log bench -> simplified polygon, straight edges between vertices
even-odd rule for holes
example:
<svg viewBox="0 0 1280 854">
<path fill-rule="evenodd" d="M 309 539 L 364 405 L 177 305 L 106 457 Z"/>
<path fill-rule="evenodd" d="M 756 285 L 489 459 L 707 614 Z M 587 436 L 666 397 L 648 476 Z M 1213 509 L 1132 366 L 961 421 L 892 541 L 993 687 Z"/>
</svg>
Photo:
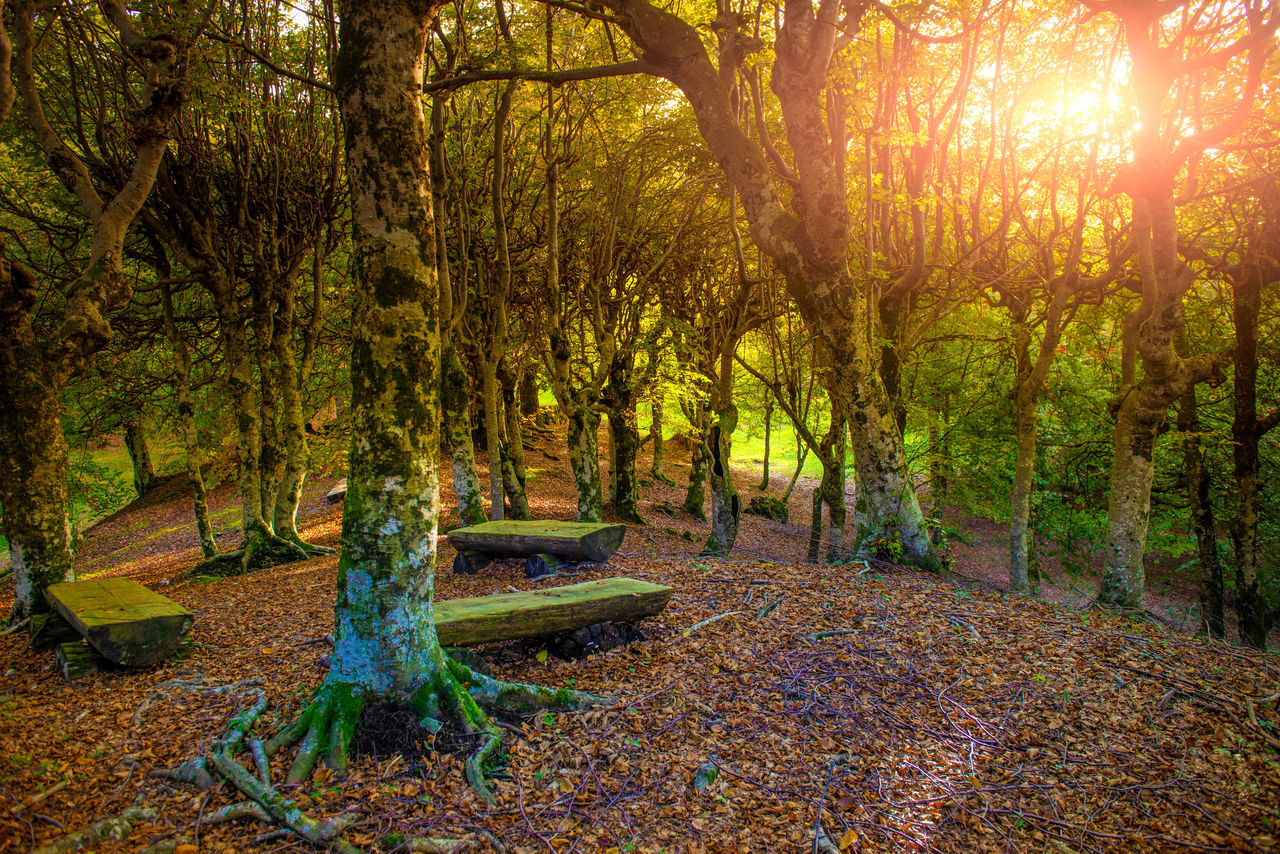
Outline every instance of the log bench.
<svg viewBox="0 0 1280 854">
<path fill-rule="evenodd" d="M 181 648 L 194 620 L 193 615 L 186 608 L 130 579 L 116 577 L 53 584 L 46 589 L 46 597 L 52 609 L 50 614 L 31 625 L 32 647 L 38 650 L 57 647 L 59 670 L 70 680 L 94 670 L 104 662 L 127 667 L 148 667 L 164 662 Z"/>
<path fill-rule="evenodd" d="M 446 535 L 458 553 L 453 564 L 454 573 L 467 574 L 477 572 L 497 558 L 526 558 L 526 576 L 537 577 L 548 574 L 560 568 L 586 562 L 606 562 L 621 545 L 626 529 L 624 525 L 616 524 L 543 520 L 532 521 L 500 520 L 450 530 Z"/>
<path fill-rule="evenodd" d="M 435 602 L 436 627 L 440 643 L 445 646 L 469 646 L 501 641 L 526 639 L 547 636 L 605 622 L 632 622 L 660 613 L 666 606 L 673 592 L 672 587 L 619 577 L 545 589 Z"/>
</svg>

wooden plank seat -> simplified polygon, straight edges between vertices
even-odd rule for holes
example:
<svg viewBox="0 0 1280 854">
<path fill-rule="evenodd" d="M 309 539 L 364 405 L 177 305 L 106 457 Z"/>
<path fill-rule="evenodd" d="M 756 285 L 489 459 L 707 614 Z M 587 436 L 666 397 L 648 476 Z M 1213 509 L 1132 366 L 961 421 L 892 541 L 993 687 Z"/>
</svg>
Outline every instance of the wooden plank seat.
<svg viewBox="0 0 1280 854">
<path fill-rule="evenodd" d="M 179 649 L 194 620 L 193 615 L 186 608 L 130 579 L 116 577 L 57 583 L 47 587 L 46 596 L 55 614 L 84 639 L 95 652 L 112 663 L 129 667 L 146 667 L 165 661 Z M 71 650 L 62 650 L 64 659 Z"/>
<path fill-rule="evenodd" d="M 546 589 L 442 601 L 435 603 L 436 628 L 441 645 L 458 647 L 547 636 L 606 622 L 632 622 L 660 613 L 666 606 L 673 592 L 671 587 L 624 577 L 617 577 Z"/>
<path fill-rule="evenodd" d="M 627 528 L 620 524 L 536 520 L 532 521 L 500 520 L 454 529 L 446 533 L 450 542 L 458 552 L 453 565 L 454 572 L 463 574 L 476 573 L 495 558 L 526 557 L 526 572 L 531 578 L 543 575 L 560 567 L 585 562 L 605 562 L 618 550 Z"/>
</svg>

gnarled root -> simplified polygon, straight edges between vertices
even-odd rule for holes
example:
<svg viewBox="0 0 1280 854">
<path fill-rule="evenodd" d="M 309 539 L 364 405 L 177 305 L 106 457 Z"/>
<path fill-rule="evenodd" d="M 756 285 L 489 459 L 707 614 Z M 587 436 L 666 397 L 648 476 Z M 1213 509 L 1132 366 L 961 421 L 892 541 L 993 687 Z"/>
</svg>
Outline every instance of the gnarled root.
<svg viewBox="0 0 1280 854">
<path fill-rule="evenodd" d="M 327 549 L 323 551 L 313 551 L 324 547 L 308 547 L 300 541 L 296 543 L 277 535 L 260 522 L 254 522 L 247 530 L 240 548 L 232 552 L 221 554 L 203 561 L 192 568 L 191 575 L 232 576 L 252 570 L 309 559 L 313 554 L 330 553 Z"/>
<path fill-rule="evenodd" d="M 314 698 L 293 722 L 264 744 L 251 733 L 266 706 L 266 696 L 260 689 L 252 688 L 253 705 L 231 719 L 223 736 L 213 746 L 208 761 L 249 800 L 223 808 L 212 815 L 213 822 L 245 817 L 274 822 L 318 847 L 335 846 L 338 851 L 355 851 L 338 837 L 355 819 L 343 815 L 322 823 L 306 815 L 271 783 L 269 756 L 297 743 L 298 750 L 286 777 L 287 785 L 306 781 L 319 760 L 338 772 L 346 768 L 350 745 L 366 699 L 356 685 L 332 679 L 321 685 Z M 464 764 L 468 782 L 486 800 L 492 797 L 486 775 L 500 755 L 502 729 L 488 712 L 523 715 L 546 709 L 574 710 L 608 701 L 583 692 L 499 681 L 457 661 L 437 647 L 428 654 L 427 679 L 413 695 L 400 701 L 422 716 L 422 725 L 436 733 L 448 724 L 463 734 L 478 737 L 479 745 Z M 200 785 L 210 777 L 204 757 L 184 763 L 172 777 Z M 252 770 L 235 757 L 246 748 L 252 760 Z"/>
</svg>

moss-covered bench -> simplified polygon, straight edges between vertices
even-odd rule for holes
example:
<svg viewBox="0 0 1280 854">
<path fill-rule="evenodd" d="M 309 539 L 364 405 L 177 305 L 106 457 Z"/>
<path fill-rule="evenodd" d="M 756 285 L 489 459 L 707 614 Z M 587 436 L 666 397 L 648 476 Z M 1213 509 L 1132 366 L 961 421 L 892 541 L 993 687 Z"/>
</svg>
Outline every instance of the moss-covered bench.
<svg viewBox="0 0 1280 854">
<path fill-rule="evenodd" d="M 616 622 L 629 623 L 663 612 L 673 592 L 671 587 L 623 577 L 618 577 L 546 589 L 442 601 L 435 603 L 436 626 L 440 642 L 448 647 L 465 647 L 495 642 L 545 637 L 600 624 Z"/>
<path fill-rule="evenodd" d="M 550 573 L 559 568 L 585 562 L 605 562 L 619 549 L 627 528 L 620 524 L 557 521 L 551 520 L 524 521 L 504 520 L 453 529 L 446 534 L 450 542 L 458 552 L 453 564 L 454 573 L 468 574 L 477 572 L 496 558 L 526 558 L 526 575 L 536 577 Z"/>
<path fill-rule="evenodd" d="M 32 647 L 38 650 L 56 648 L 59 669 L 69 681 L 108 663 L 129 667 L 148 667 L 165 661 L 180 648 L 194 621 L 193 615 L 186 608 L 130 579 L 117 577 L 58 583 L 48 587 L 45 594 L 52 608 L 52 612 L 33 621 L 31 629 Z"/>
</svg>

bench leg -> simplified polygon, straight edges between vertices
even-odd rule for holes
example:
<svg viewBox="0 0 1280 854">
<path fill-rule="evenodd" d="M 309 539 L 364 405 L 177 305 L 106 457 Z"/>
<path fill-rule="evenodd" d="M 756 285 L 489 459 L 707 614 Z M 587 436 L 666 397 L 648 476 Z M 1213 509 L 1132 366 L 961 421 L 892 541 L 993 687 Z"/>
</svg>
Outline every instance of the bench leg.
<svg viewBox="0 0 1280 854">
<path fill-rule="evenodd" d="M 458 551 L 453 563 L 453 574 L 475 574 L 492 562 L 490 558 L 480 553 L 469 551 Z"/>
<path fill-rule="evenodd" d="M 527 578 L 538 578 L 554 574 L 559 570 L 567 567 L 571 564 L 554 555 L 546 553 L 540 553 L 528 557 L 525 562 L 525 573 Z"/>
</svg>

